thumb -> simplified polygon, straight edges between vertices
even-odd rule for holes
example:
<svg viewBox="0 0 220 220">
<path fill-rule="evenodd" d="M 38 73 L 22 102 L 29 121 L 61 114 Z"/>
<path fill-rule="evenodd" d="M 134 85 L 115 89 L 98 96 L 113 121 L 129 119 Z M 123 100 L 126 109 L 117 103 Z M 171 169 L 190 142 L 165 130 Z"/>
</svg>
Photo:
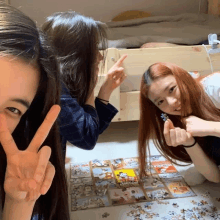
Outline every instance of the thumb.
<svg viewBox="0 0 220 220">
<path fill-rule="evenodd" d="M 175 128 L 171 120 L 169 119 L 167 119 L 167 120 L 169 124 L 169 128 L 171 129 L 175 129 Z"/>
<path fill-rule="evenodd" d="M 188 139 L 191 138 L 192 138 L 192 137 L 191 133 L 187 132 L 186 133 Z"/>
</svg>

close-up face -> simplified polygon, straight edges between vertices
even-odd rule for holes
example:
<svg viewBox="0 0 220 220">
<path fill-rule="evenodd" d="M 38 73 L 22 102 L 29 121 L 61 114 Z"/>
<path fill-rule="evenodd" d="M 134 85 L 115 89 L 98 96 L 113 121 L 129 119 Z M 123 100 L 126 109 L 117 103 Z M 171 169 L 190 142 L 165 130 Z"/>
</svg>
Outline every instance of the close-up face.
<svg viewBox="0 0 220 220">
<path fill-rule="evenodd" d="M 4 114 L 7 120 L 7 124 L 10 131 L 12 133 L 18 124 L 21 118 L 25 113 L 28 109 L 36 94 L 39 82 L 40 75 L 38 70 L 32 65 L 26 63 L 22 60 L 17 58 L 9 57 L 0 57 L 0 113 Z"/>
<path fill-rule="evenodd" d="M 181 105 L 180 92 L 175 78 L 173 75 L 169 75 L 165 77 L 161 77 L 157 79 L 152 82 L 149 88 L 149 94 L 148 96 L 151 101 L 162 111 L 168 114 L 175 115 L 181 115 Z"/>
</svg>

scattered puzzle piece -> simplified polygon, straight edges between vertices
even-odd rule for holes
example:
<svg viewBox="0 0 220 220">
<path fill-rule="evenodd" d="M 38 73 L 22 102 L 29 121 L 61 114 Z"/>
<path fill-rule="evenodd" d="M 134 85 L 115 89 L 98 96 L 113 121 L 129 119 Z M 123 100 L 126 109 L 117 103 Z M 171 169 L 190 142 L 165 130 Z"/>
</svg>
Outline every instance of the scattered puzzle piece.
<svg viewBox="0 0 220 220">
<path fill-rule="evenodd" d="M 172 204 L 174 208 L 178 208 L 180 206 L 176 203 L 174 203 Z"/>
<path fill-rule="evenodd" d="M 210 196 L 210 192 L 208 191 L 205 192 L 205 193 L 200 196 L 207 198 Z"/>
<path fill-rule="evenodd" d="M 102 218 L 107 218 L 110 214 L 106 212 L 102 215 Z"/>
</svg>

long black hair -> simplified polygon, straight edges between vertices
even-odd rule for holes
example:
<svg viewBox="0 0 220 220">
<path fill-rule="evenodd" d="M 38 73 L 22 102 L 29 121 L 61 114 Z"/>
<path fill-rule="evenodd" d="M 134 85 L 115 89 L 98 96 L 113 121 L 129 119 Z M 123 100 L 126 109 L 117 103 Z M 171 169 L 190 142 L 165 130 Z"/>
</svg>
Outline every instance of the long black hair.
<svg viewBox="0 0 220 220">
<path fill-rule="evenodd" d="M 60 65 L 61 76 L 65 84 L 69 90 L 72 97 L 75 97 L 80 105 L 84 104 L 90 95 L 96 84 L 97 80 L 97 76 L 95 66 L 99 49 L 103 50 L 103 54 L 104 58 L 106 55 L 104 51 L 107 47 L 106 27 L 104 23 L 97 21 L 93 20 L 92 18 L 86 17 L 78 13 L 71 11 L 66 12 L 59 12 L 55 13 L 47 18 L 46 22 L 42 25 L 42 30 L 46 32 L 51 42 L 55 49 L 57 57 L 59 61 Z"/>
<path fill-rule="evenodd" d="M 22 117 L 18 125 L 12 135 L 17 145 L 20 150 L 25 150 L 29 144 L 39 127 L 42 123 L 51 107 L 55 104 L 59 104 L 60 100 L 60 76 L 58 68 L 57 61 L 51 48 L 47 42 L 46 36 L 37 28 L 35 22 L 18 10 L 0 1 L 0 56 L 12 56 L 18 59 L 22 59 L 28 64 L 34 65 L 39 69 L 40 75 L 40 80 L 38 89 L 34 99 L 30 107 Z M 52 152 L 51 154 L 50 161 L 54 166 L 56 171 L 54 179 L 50 188 L 46 195 L 42 195 L 36 202 L 32 216 L 38 213 L 39 219 L 52 220 L 52 219 L 69 220 L 68 197 L 66 177 L 58 126 L 57 122 L 54 124 L 42 146 L 46 145 L 51 147 Z M 5 193 L 3 189 L 7 162 L 5 153 L 1 145 L 0 147 L 0 184 L 2 204 L 2 209 L 4 205 Z"/>
</svg>

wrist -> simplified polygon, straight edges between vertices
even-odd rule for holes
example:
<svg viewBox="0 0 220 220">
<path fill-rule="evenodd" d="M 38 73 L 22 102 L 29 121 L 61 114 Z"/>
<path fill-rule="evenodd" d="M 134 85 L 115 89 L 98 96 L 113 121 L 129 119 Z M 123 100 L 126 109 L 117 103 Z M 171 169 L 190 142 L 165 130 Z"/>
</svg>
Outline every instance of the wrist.
<svg viewBox="0 0 220 220">
<path fill-rule="evenodd" d="M 196 141 L 193 137 L 185 144 L 183 144 L 183 146 L 188 147 L 193 146 L 191 145 L 195 145 Z"/>
<path fill-rule="evenodd" d="M 94 107 L 95 107 L 94 98 L 94 89 L 93 91 L 89 97 L 86 101 L 85 104 L 90 105 Z"/>
<path fill-rule="evenodd" d="M 194 138 L 194 140 L 193 144 L 189 145 L 188 145 L 183 146 L 186 148 L 190 148 L 194 147 L 197 143 L 197 142 Z"/>
<path fill-rule="evenodd" d="M 220 137 L 220 122 L 212 122 L 214 121 L 210 122 L 210 129 L 211 127 L 209 134 L 211 136 L 213 136 Z"/>
<path fill-rule="evenodd" d="M 18 200 L 14 199 L 10 196 L 11 195 L 5 194 L 5 204 L 6 202 L 12 204 L 24 205 L 31 206 L 35 204 L 36 200 L 28 201 L 24 200 L 26 199 L 22 200 Z"/>
<path fill-rule="evenodd" d="M 188 153 L 194 152 L 196 149 L 197 151 L 197 149 L 199 145 L 196 141 L 195 145 L 194 145 L 191 147 L 189 147 L 185 146 L 184 148 L 187 152 Z"/>
<path fill-rule="evenodd" d="M 22 201 L 15 200 L 8 195 L 6 193 L 5 197 L 4 206 L 2 215 L 2 219 L 5 220 L 9 220 L 13 219 L 20 220 L 30 220 L 33 212 L 34 206 L 36 201 L 32 201 L 28 202 L 24 200 Z"/>
<path fill-rule="evenodd" d="M 101 88 L 99 92 L 97 97 L 101 99 L 103 99 L 107 101 L 109 101 L 112 91 L 110 91 L 102 87 Z"/>
</svg>

